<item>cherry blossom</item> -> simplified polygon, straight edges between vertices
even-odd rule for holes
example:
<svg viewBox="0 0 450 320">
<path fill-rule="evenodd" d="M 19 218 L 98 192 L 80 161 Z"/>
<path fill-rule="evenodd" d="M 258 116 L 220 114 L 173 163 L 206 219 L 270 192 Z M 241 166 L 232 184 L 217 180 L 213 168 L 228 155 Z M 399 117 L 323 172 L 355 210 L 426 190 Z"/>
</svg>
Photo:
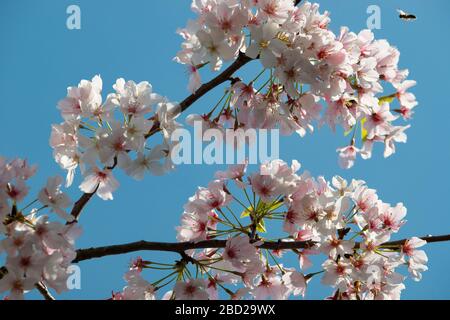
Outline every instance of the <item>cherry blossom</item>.
<svg viewBox="0 0 450 320">
<path fill-rule="evenodd" d="M 407 79 L 409 70 L 399 68 L 399 51 L 386 40 L 376 40 L 371 30 L 363 30 L 358 33 L 351 32 L 347 27 L 341 27 L 337 35 L 329 28 L 330 18 L 328 12 L 320 13 L 318 4 L 302 1 L 296 8 L 292 0 L 237 1 L 219 0 L 198 3 L 194 0 L 192 7 L 198 19 L 190 21 L 187 27 L 178 31 L 184 39 L 181 51 L 177 54 L 176 61 L 189 66 L 191 76 L 189 86 L 193 92 L 199 87 L 200 69 L 208 63 L 215 72 L 223 67 L 224 62 L 242 57 L 244 53 L 248 58 L 261 61 L 263 70 L 252 80 L 233 79 L 225 105 L 216 118 L 212 115 L 216 110 L 212 109 L 207 118 L 212 120 L 209 126 L 214 127 L 281 129 L 282 134 L 290 135 L 295 132 L 302 137 L 314 130 L 315 122 L 320 126 L 327 124 L 334 130 L 341 125 L 346 135 L 353 132 L 353 138 L 349 146 L 340 148 L 339 161 L 342 167 L 348 169 L 354 165 L 358 154 L 364 159 L 371 158 L 373 142 L 385 143 L 384 157 L 394 155 L 396 143 L 405 143 L 407 139 L 405 130 L 410 127 L 394 124 L 399 117 L 409 120 L 418 104 L 414 95 L 409 91 L 417 82 Z M 260 89 L 254 89 L 258 83 L 263 83 Z M 355 135 L 360 129 L 361 139 Z"/>
<path fill-rule="evenodd" d="M 343 168 L 348 169 L 354 166 L 357 154 L 359 150 L 352 145 L 349 146 L 337 149 L 337 151 L 339 154 L 339 165 Z"/>
<path fill-rule="evenodd" d="M 126 82 L 123 78 L 118 79 L 113 87 L 116 91 L 116 94 L 113 99 L 112 102 L 118 106 L 125 115 L 131 115 L 141 117 L 151 112 L 152 110 L 152 106 L 162 101 L 162 97 L 152 92 L 152 87 L 149 82 L 144 81 L 137 84 L 131 80 Z"/>
<path fill-rule="evenodd" d="M 98 168 L 94 167 L 88 175 L 80 186 L 80 190 L 86 193 L 92 193 L 96 192 L 98 196 L 104 200 L 112 200 L 113 198 L 112 193 L 119 187 L 119 183 L 113 176 L 110 169 L 101 170 Z"/>
<path fill-rule="evenodd" d="M 49 178 L 46 187 L 39 192 L 38 199 L 43 205 L 51 207 L 53 211 L 59 215 L 62 218 L 70 222 L 73 218 L 64 211 L 70 206 L 71 202 L 69 197 L 60 190 L 62 179 L 60 176 L 55 176 L 57 177 Z"/>
<path fill-rule="evenodd" d="M 178 282 L 175 286 L 174 290 L 175 298 L 178 300 L 207 300 L 208 296 L 206 289 L 206 282 L 200 279 L 198 280 L 190 280 L 187 282 Z"/>
<path fill-rule="evenodd" d="M 258 12 L 261 16 L 261 21 L 267 20 L 271 20 L 277 23 L 281 23 L 285 22 L 288 17 L 289 12 L 294 10 L 293 1 L 287 0 L 262 0 L 255 2 L 258 9 Z"/>
<path fill-rule="evenodd" d="M 101 93 L 103 84 L 101 77 L 97 75 L 90 81 L 86 80 L 82 80 L 78 86 L 79 87 L 69 87 L 67 90 L 67 97 L 62 100 L 58 103 L 58 107 L 61 111 L 62 117 L 66 120 L 77 120 L 83 117 L 89 117 L 93 116 L 93 110 L 97 110 L 102 103 L 102 98 Z"/>
<path fill-rule="evenodd" d="M 148 154 L 138 153 L 137 157 L 126 169 L 126 173 L 137 180 L 142 180 L 146 172 L 148 171 L 155 175 L 160 175 L 164 174 L 166 170 L 166 166 L 159 161 L 167 157 L 167 152 L 163 145 L 159 145 L 152 149 Z"/>
<path fill-rule="evenodd" d="M 89 193 L 96 192 L 103 199 L 108 200 L 112 199 L 112 192 L 118 188 L 118 182 L 111 176 L 110 169 L 118 167 L 128 174 L 137 179 L 142 179 L 144 172 L 148 170 L 153 174 L 161 175 L 175 168 L 169 159 L 172 147 L 170 136 L 173 131 L 181 126 L 176 120 L 179 114 L 178 105 L 155 93 L 150 83 L 143 81 L 138 83 L 121 78 L 117 79 L 113 86 L 114 92 L 107 95 L 104 103 L 102 103 L 102 88 L 103 84 L 101 78 L 97 75 L 90 81 L 82 80 L 77 87 L 69 87 L 68 96 L 59 103 L 59 108 L 65 122 L 53 125 L 50 140 L 50 144 L 54 151 L 55 161 L 64 169 L 68 171 L 66 179 L 66 186 L 71 186 L 78 167 L 85 178 L 79 189 Z M 149 137 L 158 132 L 162 132 L 164 141 L 160 144 L 155 144 L 150 154 L 144 155 L 149 147 L 147 141 Z M 27 191 L 21 189 L 21 182 L 11 190 L 19 196 Z"/>
<path fill-rule="evenodd" d="M 124 289 L 122 295 L 121 293 L 122 300 L 154 300 L 154 287 L 144 279 L 142 278 L 141 271 L 135 269 L 131 269 L 124 277 L 128 284 Z"/>
<path fill-rule="evenodd" d="M 283 281 L 287 287 L 291 290 L 292 290 L 292 294 L 295 296 L 299 295 L 304 296 L 306 292 L 307 284 L 306 280 L 303 274 L 294 270 L 290 271 L 289 271 L 282 276 Z"/>
<path fill-rule="evenodd" d="M 70 204 L 70 199 L 61 189 L 62 177 L 49 178 L 46 185 L 40 190 L 37 199 L 26 205 L 22 204 L 27 198 L 15 196 L 1 196 L 4 192 L 12 194 L 17 188 L 12 186 L 17 184 L 16 180 L 19 179 L 22 188 L 28 190 L 26 183 L 36 172 L 36 166 L 29 166 L 25 160 L 19 159 L 7 161 L 0 157 L 0 220 L 1 230 L 0 247 L 0 256 L 5 255 L 4 259 L 7 272 L 0 279 L 0 293 L 6 293 L 7 299 L 23 299 L 25 294 L 35 288 L 36 284 L 41 283 L 45 286 L 54 290 L 59 293 L 68 289 L 67 284 L 70 263 L 76 256 L 74 245 L 75 239 L 80 235 L 81 229 L 75 224 L 64 224 L 57 221 L 50 220 L 48 215 L 43 214 L 39 211 L 47 209 L 54 212 L 66 221 L 72 221 L 73 217 L 69 216 L 65 211 Z M 39 209 L 30 207 L 39 200 L 43 206 Z"/>
<path fill-rule="evenodd" d="M 361 180 L 348 181 L 337 175 L 327 182 L 324 177 L 313 178 L 308 172 L 299 173 L 300 165 L 296 160 L 290 165 L 281 160 L 274 160 L 260 166 L 260 170 L 255 173 L 247 173 L 247 165 L 232 166 L 226 171 L 216 172 L 216 178 L 205 188 L 200 187 L 185 205 L 180 226 L 176 228 L 178 241 L 196 243 L 203 240 L 225 239 L 225 246 L 221 248 L 211 248 L 185 251 L 180 260 L 171 265 L 148 262 L 138 259 L 134 266 L 141 278 L 142 266 L 151 269 L 154 263 L 156 269 L 166 268 L 173 272 L 160 281 L 172 278 L 164 285 L 173 284 L 174 290 L 161 295 L 158 287 L 152 287 L 152 300 L 155 296 L 167 299 L 221 299 L 221 290 L 232 299 L 252 297 L 256 299 L 287 299 L 298 296 L 307 296 L 307 284 L 312 278 L 320 276 L 322 284 L 332 287 L 332 299 L 399 299 L 405 287 L 403 283 L 406 277 L 396 270 L 406 265 L 413 279 L 420 280 L 422 272 L 427 270 L 427 258 L 425 252 L 417 249 L 426 243 L 418 238 L 409 239 L 402 245 L 389 245 L 390 236 L 397 232 L 405 222 L 406 208 L 400 203 L 394 206 L 381 201 L 375 189 L 371 189 Z M 293 250 L 265 249 L 260 244 L 272 237 L 268 230 L 272 220 L 283 220 L 286 236 L 279 238 L 278 243 L 288 243 L 294 241 L 304 241 L 305 247 Z M 285 266 L 278 260 L 288 254 L 296 255 L 299 262 L 298 268 Z M 309 259 L 310 255 L 323 254 L 323 262 L 318 264 Z M 148 282 L 139 280 L 142 289 L 148 286 Z M 314 270 L 308 274 L 302 273 L 307 269 Z M 191 270 L 196 272 L 195 279 Z"/>
<path fill-rule="evenodd" d="M 247 264 L 255 260 L 257 261 L 259 260 L 257 251 L 255 247 L 251 245 L 247 236 L 240 236 L 238 237 L 232 238 L 227 241 L 227 245 L 224 250 L 223 259 L 230 262 L 234 268 L 245 271 Z"/>
<path fill-rule="evenodd" d="M 6 274 L 0 281 L 0 292 L 10 291 L 10 293 L 8 298 L 12 300 L 24 300 L 24 293 L 31 291 L 34 288 L 36 279 L 34 278 L 28 278 L 18 272 L 13 272 Z"/>
<path fill-rule="evenodd" d="M 279 41 L 276 37 L 279 31 L 279 25 L 275 23 L 268 23 L 260 27 L 254 26 L 250 27 L 252 31 L 252 42 L 246 52 L 248 56 L 254 59 L 260 56 L 261 62 L 263 66 L 267 68 L 275 66 L 277 62 L 277 57 L 274 53 L 273 46 L 280 45 Z"/>
<path fill-rule="evenodd" d="M 277 275 L 270 275 L 268 278 L 266 275 L 262 275 L 260 280 L 257 284 L 255 288 L 250 291 L 251 295 L 257 300 L 262 300 L 270 298 L 274 300 L 285 300 L 289 294 L 289 290 L 287 286 L 283 282 L 281 277 Z"/>
<path fill-rule="evenodd" d="M 402 253 L 409 258 L 408 263 L 408 269 L 412 275 L 414 280 L 418 281 L 422 278 L 421 272 L 428 270 L 426 263 L 428 262 L 428 258 L 423 250 L 417 250 L 417 248 L 421 247 L 426 244 L 426 241 L 420 239 L 416 237 L 413 237 L 405 243 L 402 247 Z"/>
<path fill-rule="evenodd" d="M 390 241 L 406 222 L 407 208 L 401 203 L 392 205 L 381 200 L 376 191 L 361 180 L 347 180 L 337 175 L 330 180 L 300 171 L 301 165 L 294 159 L 290 165 L 279 158 L 262 164 L 256 172 L 248 172 L 248 163 L 243 163 L 215 173 L 215 178 L 205 187 L 199 187 L 183 206 L 180 224 L 175 230 L 179 248 L 174 251 L 181 257 L 170 264 L 136 258 L 124 275 L 125 287 L 111 296 L 112 300 L 195 300 L 220 299 L 224 296 L 234 299 L 287 299 L 307 296 L 310 280 L 320 277 L 321 283 L 330 287 L 330 299 L 348 300 L 385 299 L 400 299 L 406 277 L 401 268 L 407 269 L 413 280 L 420 281 L 429 258 L 421 248 L 427 241 L 416 237 L 401 241 Z M 398 143 L 406 143 L 408 125 L 398 125 L 397 120 L 410 120 L 418 103 L 410 90 L 417 82 L 407 79 L 410 71 L 399 68 L 400 52 L 386 40 L 377 40 L 369 29 L 357 34 L 342 26 L 336 35 L 329 27 L 331 20 L 328 12 L 320 13 L 318 4 L 302 1 L 298 7 L 290 0 L 193 0 L 191 7 L 198 17 L 178 32 L 185 40 L 174 61 L 187 65 L 189 77 L 188 89 L 194 94 L 201 86 L 200 70 L 208 64 L 212 71 L 219 71 L 229 60 L 240 66 L 251 60 L 260 60 L 262 71 L 249 81 L 228 74 L 226 80 L 232 81 L 219 102 L 209 113 L 188 115 L 186 123 L 200 122 L 203 128 L 227 129 L 279 129 L 286 135 L 296 133 L 301 137 L 326 124 L 334 131 L 341 126 L 345 137 L 351 135 L 350 143 L 337 150 L 341 167 L 348 169 L 354 166 L 357 156 L 367 159 L 371 157 L 374 142 L 384 143 L 384 157 L 394 155 Z M 119 185 L 112 171 L 117 168 L 139 181 L 149 172 L 159 176 L 175 168 L 169 157 L 174 146 L 170 136 L 182 125 L 176 121 L 186 108 L 186 100 L 179 104 L 155 93 L 150 82 L 116 79 L 112 92 L 103 97 L 103 80 L 97 75 L 68 88 L 66 96 L 57 103 L 63 122 L 53 125 L 49 142 L 56 162 L 67 172 L 66 187 L 72 185 L 78 167 L 83 177 L 79 188 L 87 197 L 96 194 L 103 200 L 111 200 Z M 71 201 L 62 188 L 62 177 L 50 177 L 33 201 L 27 202 L 32 193 L 27 183 L 36 172 L 36 167 L 21 159 L 6 160 L 0 156 L 0 256 L 5 263 L 0 274 L 0 293 L 6 293 L 6 299 L 23 299 L 25 294 L 37 287 L 62 292 L 66 290 L 70 264 L 78 257 L 74 245 L 81 232 L 76 213 L 67 214 Z M 168 273 L 160 279 L 150 282 L 145 276 L 150 269 Z M 292 254 L 298 266 L 286 266 L 280 259 Z M 148 141 L 156 133 L 161 133 L 161 142 Z M 33 208 L 38 200 L 43 206 Z M 188 99 L 199 99 L 195 94 Z"/>
</svg>

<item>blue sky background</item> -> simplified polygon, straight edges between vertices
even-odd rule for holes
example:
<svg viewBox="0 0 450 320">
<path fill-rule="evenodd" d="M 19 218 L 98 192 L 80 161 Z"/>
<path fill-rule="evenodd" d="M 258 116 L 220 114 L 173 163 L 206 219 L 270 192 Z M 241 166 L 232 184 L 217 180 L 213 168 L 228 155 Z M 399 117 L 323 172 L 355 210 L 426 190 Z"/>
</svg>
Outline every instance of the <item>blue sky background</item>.
<svg viewBox="0 0 450 320">
<path fill-rule="evenodd" d="M 194 15 L 190 11 L 190 1 L 98 0 L 83 1 L 47 0 L 1 0 L 0 8 L 0 155 L 7 157 L 24 157 L 39 165 L 40 171 L 31 183 L 35 195 L 48 177 L 57 174 L 65 174 L 52 159 L 52 151 L 48 144 L 51 124 L 62 121 L 55 103 L 65 95 L 67 86 L 77 84 L 80 79 L 89 79 L 96 74 L 102 74 L 105 92 L 111 91 L 115 79 L 121 77 L 138 81 L 149 80 L 157 92 L 179 102 L 187 96 L 185 69 L 171 60 L 179 49 L 181 41 L 174 31 Z M 398 147 L 397 154 L 384 161 L 381 148 L 377 148 L 373 159 L 366 161 L 360 159 L 351 171 L 342 171 L 337 164 L 336 148 L 345 144 L 348 139 L 340 133 L 335 134 L 324 128 L 302 139 L 295 135 L 281 139 L 280 154 L 284 160 L 298 159 L 306 169 L 317 175 L 324 175 L 329 178 L 336 174 L 366 180 L 369 186 L 378 190 L 380 198 L 389 203 L 404 202 L 408 209 L 407 223 L 398 234 L 399 238 L 416 235 L 450 233 L 449 187 L 450 169 L 449 123 L 450 111 L 448 104 L 450 61 L 447 53 L 450 49 L 448 38 L 450 1 L 395 0 L 385 1 L 348 0 L 344 1 L 319 0 L 322 9 L 331 11 L 333 31 L 345 24 L 356 32 L 366 27 L 367 5 L 376 4 L 382 8 L 382 30 L 375 30 L 376 38 L 386 38 L 402 51 L 400 67 L 410 69 L 411 78 L 419 82 L 413 91 L 420 102 L 408 133 L 409 142 Z M 117 175 L 121 185 L 112 202 L 105 202 L 96 197 L 87 207 L 81 218 L 84 233 L 77 243 L 78 248 L 127 242 L 136 240 L 173 241 L 184 203 L 197 187 L 208 183 L 219 166 L 191 166 L 179 166 L 176 171 L 164 177 L 148 177 L 142 182 L 137 182 L 121 174 Z M 82 262 L 82 290 L 68 292 L 58 298 L 79 299 L 107 298 L 112 290 L 119 291 L 124 285 L 122 277 L 133 254 Z M 403 298 L 416 299 L 450 299 L 450 242 L 426 246 L 430 269 L 419 284 L 407 280 Z M 66 29 L 66 7 L 71 4 L 79 4 L 82 14 L 82 30 Z M 220 98 L 222 90 L 217 89 L 194 105 L 190 111 L 200 113 L 208 109 Z M 331 291 L 315 279 L 308 293 L 308 298 L 321 298 Z M 396 7 L 418 14 L 418 21 L 406 23 L 397 18 Z M 238 73 L 248 79 L 258 73 L 259 63 L 253 63 Z M 142 253 L 145 258 L 171 261 L 172 255 L 160 253 Z M 74 200 L 81 194 L 77 188 L 80 174 L 69 192 Z M 211 75 L 203 73 L 206 81 Z M 148 279 L 156 279 L 148 272 Z M 298 266 L 292 259 L 291 265 Z"/>
</svg>

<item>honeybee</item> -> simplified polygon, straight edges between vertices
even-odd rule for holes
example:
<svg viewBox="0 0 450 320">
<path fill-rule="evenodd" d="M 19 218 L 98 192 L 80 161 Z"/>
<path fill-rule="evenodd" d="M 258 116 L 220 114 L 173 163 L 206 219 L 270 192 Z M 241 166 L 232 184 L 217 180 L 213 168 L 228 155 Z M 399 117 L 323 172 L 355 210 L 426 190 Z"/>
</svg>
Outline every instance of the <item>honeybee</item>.
<svg viewBox="0 0 450 320">
<path fill-rule="evenodd" d="M 413 21 L 417 19 L 417 17 L 413 14 L 408 13 L 403 11 L 404 10 L 397 9 L 397 11 L 399 14 L 400 19 L 407 21 Z"/>
</svg>

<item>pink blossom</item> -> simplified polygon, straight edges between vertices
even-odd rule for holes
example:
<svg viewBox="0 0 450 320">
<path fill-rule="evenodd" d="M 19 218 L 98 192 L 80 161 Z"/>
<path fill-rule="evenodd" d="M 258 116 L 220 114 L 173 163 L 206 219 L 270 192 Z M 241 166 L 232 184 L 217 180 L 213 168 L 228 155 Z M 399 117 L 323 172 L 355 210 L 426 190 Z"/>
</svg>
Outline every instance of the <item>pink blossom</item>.
<svg viewBox="0 0 450 320">
<path fill-rule="evenodd" d="M 286 21 L 288 17 L 289 12 L 294 9 L 292 1 L 288 0 L 258 0 L 256 4 L 259 10 L 258 12 L 261 16 L 261 19 L 269 19 L 275 22 L 280 24 Z"/>
<path fill-rule="evenodd" d="M 204 280 L 200 279 L 191 279 L 186 282 L 180 282 L 182 281 L 177 282 L 174 289 L 175 299 L 180 300 L 207 300 L 209 297 L 206 291 L 206 284 Z"/>
<path fill-rule="evenodd" d="M 305 296 L 307 284 L 304 275 L 294 270 L 284 274 L 282 277 L 284 283 L 292 292 L 294 296 L 301 295 L 301 296 Z"/>
<path fill-rule="evenodd" d="M 247 265 L 258 259 L 257 254 L 257 249 L 251 244 L 248 236 L 237 236 L 239 237 L 234 237 L 227 240 L 227 243 L 223 253 L 223 259 L 230 262 L 233 266 L 239 270 L 245 271 Z"/>
<path fill-rule="evenodd" d="M 198 68 L 192 65 L 190 66 L 188 66 L 189 82 L 188 86 L 188 90 L 192 93 L 195 93 L 200 87 L 202 83 L 201 81 L 201 77 Z"/>
<path fill-rule="evenodd" d="M 127 115 L 131 115 L 141 117 L 152 111 L 152 106 L 162 101 L 162 97 L 152 92 L 153 90 L 151 85 L 145 81 L 137 84 L 132 80 L 126 82 L 123 78 L 119 78 L 113 88 L 118 92 L 114 100 L 113 98 L 113 103 L 119 106 L 122 112 Z"/>
<path fill-rule="evenodd" d="M 8 298 L 12 300 L 24 300 L 24 293 L 33 289 L 34 288 L 36 279 L 30 278 L 25 277 L 23 274 L 17 273 L 12 270 L 5 275 L 0 281 L 0 292 L 10 291 Z"/>
<path fill-rule="evenodd" d="M 55 176 L 57 177 L 49 178 L 46 187 L 41 190 L 38 196 L 39 201 L 44 205 L 51 207 L 60 217 L 70 222 L 73 220 L 73 217 L 67 214 L 65 211 L 71 204 L 70 198 L 64 193 L 60 190 L 62 179 L 60 176 Z"/>
<path fill-rule="evenodd" d="M 107 169 L 101 170 L 97 167 L 93 167 L 88 173 L 85 178 L 83 182 L 80 186 L 80 190 L 86 193 L 92 193 L 96 192 L 98 196 L 104 200 L 112 200 L 113 198 L 112 193 L 119 187 L 119 183 L 113 176 L 111 170 Z"/>
<path fill-rule="evenodd" d="M 341 168 L 348 169 L 354 166 L 357 154 L 361 151 L 353 145 L 349 145 L 349 146 L 341 148 L 338 148 L 337 151 L 339 154 L 339 164 Z"/>
<path fill-rule="evenodd" d="M 409 258 L 408 263 L 408 269 L 410 273 L 415 281 L 419 281 L 422 277 L 421 272 L 428 270 L 426 263 L 428 262 L 428 258 L 426 254 L 423 250 L 417 250 L 417 248 L 424 246 L 427 242 L 417 237 L 413 237 L 405 242 L 401 249 L 403 254 Z"/>
<path fill-rule="evenodd" d="M 345 290 L 352 274 L 352 270 L 349 264 L 344 262 L 336 262 L 333 260 L 327 260 L 322 266 L 326 272 L 322 278 L 322 283 L 326 285 L 330 285 L 330 286 Z"/>
<path fill-rule="evenodd" d="M 327 240 L 321 244 L 320 248 L 322 252 L 326 254 L 329 257 L 335 259 L 339 256 L 344 256 L 344 255 L 353 253 L 354 245 L 354 241 L 350 241 L 338 239 L 333 235 L 328 237 L 327 236 Z"/>
<path fill-rule="evenodd" d="M 62 117 L 66 120 L 77 120 L 84 116 L 89 117 L 94 115 L 90 111 L 99 107 L 102 102 L 101 92 L 102 88 L 102 79 L 97 74 L 91 81 L 83 80 L 79 83 L 78 87 L 69 87 L 67 90 L 67 97 L 58 102 L 58 107 L 61 111 Z"/>
<path fill-rule="evenodd" d="M 279 276 L 273 276 L 269 278 L 263 276 L 260 281 L 254 289 L 249 292 L 254 296 L 256 300 L 261 300 L 271 298 L 275 300 L 285 300 L 289 294 L 289 288 L 284 284 Z"/>
</svg>

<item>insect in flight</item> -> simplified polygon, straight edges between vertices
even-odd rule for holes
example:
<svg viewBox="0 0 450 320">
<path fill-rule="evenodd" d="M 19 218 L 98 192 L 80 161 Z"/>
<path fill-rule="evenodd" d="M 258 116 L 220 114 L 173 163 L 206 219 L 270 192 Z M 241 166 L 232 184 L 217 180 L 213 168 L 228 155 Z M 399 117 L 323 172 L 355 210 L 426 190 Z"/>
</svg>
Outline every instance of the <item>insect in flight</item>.
<svg viewBox="0 0 450 320">
<path fill-rule="evenodd" d="M 400 19 L 407 21 L 413 21 L 417 19 L 417 17 L 413 14 L 408 13 L 403 11 L 404 10 L 397 9 L 397 11 L 399 14 Z"/>
</svg>

